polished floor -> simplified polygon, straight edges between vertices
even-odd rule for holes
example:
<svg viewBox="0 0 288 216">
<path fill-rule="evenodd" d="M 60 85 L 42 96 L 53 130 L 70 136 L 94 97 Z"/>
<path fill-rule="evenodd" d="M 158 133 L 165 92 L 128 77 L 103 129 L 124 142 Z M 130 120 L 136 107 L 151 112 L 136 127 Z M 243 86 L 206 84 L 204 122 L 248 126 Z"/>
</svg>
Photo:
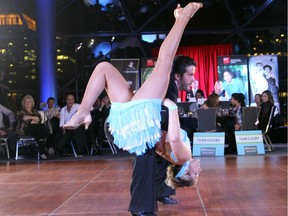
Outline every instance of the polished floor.
<svg viewBox="0 0 288 216">
<path fill-rule="evenodd" d="M 130 215 L 127 211 L 130 196 L 129 189 L 131 178 L 131 163 L 132 157 L 128 154 L 123 152 L 113 155 L 109 151 L 99 156 L 76 158 L 69 158 L 58 160 L 43 161 L 31 160 L 9 160 L 1 159 L 0 164 L 0 215 L 7 216 L 11 215 L 28 216 L 44 215 L 59 216 L 121 216 Z M 229 155 L 222 157 L 201 157 L 201 165 L 203 169 L 197 187 L 178 189 L 175 197 L 180 203 L 176 205 L 168 206 L 158 203 L 158 214 L 162 216 L 233 216 L 287 216 L 287 144 L 277 145 L 274 152 L 268 152 L 264 155 L 244 156 Z"/>
</svg>

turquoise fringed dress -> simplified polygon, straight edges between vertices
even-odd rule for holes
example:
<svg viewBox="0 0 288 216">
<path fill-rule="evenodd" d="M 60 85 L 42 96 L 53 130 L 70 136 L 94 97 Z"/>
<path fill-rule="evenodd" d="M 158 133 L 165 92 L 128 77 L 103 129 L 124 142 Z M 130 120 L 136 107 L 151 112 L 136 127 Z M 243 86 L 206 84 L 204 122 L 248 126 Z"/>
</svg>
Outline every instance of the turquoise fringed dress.
<svg viewBox="0 0 288 216">
<path fill-rule="evenodd" d="M 162 99 L 142 99 L 123 103 L 117 102 L 112 102 L 110 113 L 108 117 L 109 129 L 114 139 L 114 143 L 121 149 L 128 151 L 131 153 L 136 153 L 136 155 L 140 155 L 144 154 L 147 148 L 154 148 L 155 144 L 160 140 L 161 134 L 161 124 L 160 126 L 161 118 L 161 109 Z"/>
</svg>

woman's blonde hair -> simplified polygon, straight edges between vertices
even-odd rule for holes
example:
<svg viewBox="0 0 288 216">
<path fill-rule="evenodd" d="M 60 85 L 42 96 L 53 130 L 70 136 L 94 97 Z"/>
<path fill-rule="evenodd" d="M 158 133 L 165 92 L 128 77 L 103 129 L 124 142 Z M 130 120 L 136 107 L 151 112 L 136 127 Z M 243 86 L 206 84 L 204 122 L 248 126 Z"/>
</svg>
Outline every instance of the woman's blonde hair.
<svg viewBox="0 0 288 216">
<path fill-rule="evenodd" d="M 183 166 L 177 165 L 169 165 L 167 169 L 166 178 L 165 183 L 166 181 L 166 184 L 174 189 L 175 188 L 183 187 L 187 187 L 192 186 L 197 184 L 191 176 L 187 173 L 186 173 L 179 177 L 175 177 L 182 167 Z"/>
<path fill-rule="evenodd" d="M 22 107 L 26 106 L 25 105 L 25 101 L 27 100 L 31 100 L 32 102 L 32 106 L 33 108 L 35 104 L 34 99 L 31 95 L 27 95 L 23 97 L 22 102 Z"/>
</svg>

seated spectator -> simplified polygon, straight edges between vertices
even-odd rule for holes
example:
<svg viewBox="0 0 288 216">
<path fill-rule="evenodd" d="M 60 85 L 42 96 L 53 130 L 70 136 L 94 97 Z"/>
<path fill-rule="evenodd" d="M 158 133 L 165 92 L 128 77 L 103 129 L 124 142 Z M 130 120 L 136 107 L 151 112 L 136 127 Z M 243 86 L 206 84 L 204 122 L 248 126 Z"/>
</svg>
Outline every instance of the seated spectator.
<svg viewBox="0 0 288 216">
<path fill-rule="evenodd" d="M 54 155 L 54 141 L 59 130 L 60 116 L 60 108 L 55 105 L 55 98 L 51 97 L 50 96 L 47 100 L 47 108 L 45 111 L 45 113 L 47 117 L 47 121 L 49 121 L 50 132 L 47 136 L 47 140 L 46 138 L 47 144 L 48 152 L 50 156 Z"/>
<path fill-rule="evenodd" d="M 213 93 L 209 95 L 207 99 L 201 107 L 202 108 L 207 109 L 209 107 L 219 107 L 219 95 L 215 93 Z"/>
<path fill-rule="evenodd" d="M 105 121 L 107 118 L 109 114 L 111 106 L 110 100 L 108 96 L 105 96 L 102 98 L 101 105 L 99 108 L 100 116 L 98 136 L 99 143 L 100 147 L 103 143 L 104 138 L 105 140 L 104 125 Z"/>
<path fill-rule="evenodd" d="M 92 121 L 90 125 L 89 126 L 87 133 L 87 144 L 90 150 L 91 149 L 93 145 L 94 149 L 92 150 L 94 151 L 93 153 L 97 154 L 101 154 L 100 148 L 98 140 L 99 122 L 101 118 L 101 117 L 99 109 L 101 105 L 101 101 L 102 101 L 100 97 L 99 96 L 96 100 L 90 113 L 92 118 Z"/>
<path fill-rule="evenodd" d="M 198 80 L 194 79 L 192 82 L 191 86 L 190 87 L 191 90 L 189 91 L 187 91 L 187 101 L 189 101 L 189 98 L 196 98 L 196 95 L 197 93 L 201 94 L 203 98 L 205 98 L 204 95 L 204 94 L 203 90 L 199 89 L 198 87 L 199 83 Z"/>
<path fill-rule="evenodd" d="M 204 95 L 199 91 L 198 93 L 197 91 L 195 95 L 196 103 L 192 103 L 189 107 L 189 111 L 193 111 L 199 108 L 200 108 L 201 105 L 198 103 L 199 98 L 200 99 L 204 99 Z"/>
<path fill-rule="evenodd" d="M 267 124 L 269 120 L 270 115 L 272 108 L 274 105 L 274 100 L 272 94 L 269 90 L 264 90 L 261 97 L 262 101 L 261 108 L 258 119 L 259 121 L 257 128 L 260 130 L 265 131 Z"/>
<path fill-rule="evenodd" d="M 59 157 L 63 148 L 65 144 L 67 144 L 72 141 L 75 145 L 76 150 L 77 154 L 81 155 L 84 151 L 84 147 L 87 145 L 86 140 L 86 134 L 84 129 L 84 125 L 82 125 L 76 129 L 72 130 L 65 130 L 63 127 L 71 118 L 77 111 L 80 105 L 81 104 L 75 103 L 75 98 L 73 94 L 67 94 L 66 97 L 66 106 L 62 107 L 60 113 L 60 122 L 59 126 L 60 128 L 56 137 L 55 144 L 56 144 L 55 149 L 56 147 L 56 156 Z"/>
<path fill-rule="evenodd" d="M 254 99 L 255 104 L 256 102 L 256 106 L 261 106 L 262 103 L 261 94 L 255 94 Z"/>
<path fill-rule="evenodd" d="M 233 109 L 234 112 L 236 117 L 236 121 L 234 127 L 235 130 L 241 130 L 242 124 L 242 107 L 244 107 L 246 106 L 245 101 L 245 96 L 241 93 L 233 93 L 231 99 L 231 104 L 232 104 L 234 108 Z"/>
<path fill-rule="evenodd" d="M 218 80 L 215 82 L 215 83 L 213 92 L 211 93 L 215 93 L 221 97 L 229 98 L 228 94 L 227 93 L 223 88 L 223 86 L 222 81 Z"/>
<path fill-rule="evenodd" d="M 45 151 L 46 142 L 45 139 L 47 135 L 45 125 L 41 123 L 41 116 L 39 112 L 35 109 L 33 108 L 35 104 L 33 97 L 30 95 L 26 95 L 22 100 L 22 110 L 17 112 L 16 117 L 18 121 L 17 123 L 16 130 L 16 134 L 18 135 L 27 136 L 31 136 L 35 138 L 38 144 L 38 150 L 40 154 L 40 158 L 44 160 L 48 158 Z"/>
<path fill-rule="evenodd" d="M 94 104 L 93 110 L 91 111 L 92 121 L 91 127 L 93 127 L 93 132 L 91 131 L 94 135 L 94 140 L 97 139 L 95 154 L 101 154 L 101 152 L 100 148 L 103 144 L 103 140 L 105 139 L 104 126 L 105 121 L 109 114 L 111 105 L 109 97 L 105 95 L 102 99 L 100 98 L 99 98 L 95 101 L 98 103 Z"/>
<path fill-rule="evenodd" d="M 14 131 L 13 130 L 13 125 L 15 121 L 15 116 L 13 112 L 4 106 L 0 104 L 0 137 L 7 138 L 8 138 L 8 143 L 10 154 L 13 158 L 13 155 L 15 155 L 15 150 L 17 139 L 17 137 Z M 5 125 L 4 122 L 4 114 L 9 120 L 9 125 Z"/>
</svg>

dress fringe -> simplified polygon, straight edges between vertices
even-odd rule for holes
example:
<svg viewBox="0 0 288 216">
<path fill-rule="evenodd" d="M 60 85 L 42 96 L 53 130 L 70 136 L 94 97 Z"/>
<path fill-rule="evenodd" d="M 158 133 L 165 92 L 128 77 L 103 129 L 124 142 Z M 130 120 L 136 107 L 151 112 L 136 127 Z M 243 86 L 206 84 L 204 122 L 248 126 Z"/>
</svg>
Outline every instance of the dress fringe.
<svg viewBox="0 0 288 216">
<path fill-rule="evenodd" d="M 131 153 L 136 153 L 136 155 L 140 155 L 144 154 L 147 148 L 154 148 L 155 144 L 160 140 L 161 134 L 161 113 L 160 115 L 162 100 L 160 99 L 146 99 L 142 100 L 138 100 L 132 101 L 125 103 L 112 103 L 110 113 L 108 117 L 109 129 L 114 139 L 114 143 L 120 148 L 128 151 Z"/>
</svg>

